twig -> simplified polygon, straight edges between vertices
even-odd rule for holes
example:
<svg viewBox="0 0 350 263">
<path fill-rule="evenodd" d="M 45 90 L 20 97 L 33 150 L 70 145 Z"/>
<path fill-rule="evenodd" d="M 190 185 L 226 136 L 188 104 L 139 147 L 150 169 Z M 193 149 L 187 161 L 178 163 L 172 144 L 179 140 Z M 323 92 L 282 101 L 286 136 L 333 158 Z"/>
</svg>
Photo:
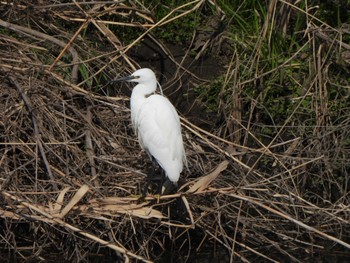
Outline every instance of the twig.
<svg viewBox="0 0 350 263">
<path fill-rule="evenodd" d="M 36 114 L 33 110 L 32 104 L 28 96 L 26 95 L 21 86 L 13 76 L 9 75 L 10 80 L 17 89 L 21 96 L 32 118 L 33 125 L 35 138 L 41 154 L 43 162 L 45 163 L 46 169 L 52 182 L 53 187 L 57 192 L 58 188 L 56 182 L 55 184 L 55 179 L 52 173 L 49 162 L 48 162 L 42 142 L 41 135 L 38 127 Z"/>
<path fill-rule="evenodd" d="M 29 37 L 34 37 L 32 36 L 38 37 L 42 39 L 51 41 L 51 42 L 64 48 L 68 45 L 67 44 L 60 40 L 56 38 L 51 36 L 32 29 L 17 25 L 4 21 L 0 19 L 0 26 L 2 26 L 8 29 L 12 30 L 16 32 L 28 34 Z M 68 49 L 72 56 L 72 83 L 76 83 L 78 79 L 79 58 L 78 54 L 73 47 L 69 47 Z"/>
<path fill-rule="evenodd" d="M 332 241 L 337 243 L 349 249 L 350 249 L 350 244 L 343 241 L 335 237 L 329 235 L 321 231 L 302 222 L 296 219 L 295 219 L 288 215 L 268 206 L 264 205 L 264 204 L 253 199 L 245 196 L 229 193 L 225 193 L 228 195 L 238 199 L 241 200 L 254 204 L 267 210 L 283 218 L 288 220 L 309 231 L 316 233 L 321 236 Z"/>
<path fill-rule="evenodd" d="M 145 262 L 151 263 L 153 261 L 148 260 L 129 251 L 123 248 L 111 243 L 104 240 L 96 236 L 86 232 L 70 224 L 69 224 L 58 218 L 54 217 L 36 206 L 29 203 L 5 191 L 1 191 L 0 193 L 5 197 L 10 198 L 16 202 L 20 203 L 31 211 L 35 211 L 39 213 L 40 215 L 44 216 L 44 218 L 38 217 L 36 218 L 40 221 L 46 223 L 51 223 L 44 219 L 46 218 L 58 224 L 63 227 L 71 230 L 94 241 L 95 241 L 104 246 L 106 246 L 116 251 L 125 255 L 125 256 L 129 256 L 142 261 Z"/>
<path fill-rule="evenodd" d="M 88 107 L 87 112 L 85 118 L 88 124 L 86 128 L 85 135 L 86 153 L 88 157 L 90 165 L 91 173 L 92 178 L 96 187 L 99 187 L 99 183 L 96 179 L 97 174 L 96 169 L 95 161 L 94 160 L 94 156 L 95 156 L 92 142 L 91 135 L 91 130 L 90 128 L 92 120 L 91 107 Z"/>
</svg>

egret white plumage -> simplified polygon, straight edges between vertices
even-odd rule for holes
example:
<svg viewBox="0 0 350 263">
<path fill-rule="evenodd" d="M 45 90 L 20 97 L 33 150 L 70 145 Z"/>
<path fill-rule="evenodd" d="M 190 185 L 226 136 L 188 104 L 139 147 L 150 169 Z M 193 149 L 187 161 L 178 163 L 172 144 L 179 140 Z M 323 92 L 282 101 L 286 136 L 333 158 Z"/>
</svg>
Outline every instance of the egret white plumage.
<svg viewBox="0 0 350 263">
<path fill-rule="evenodd" d="M 147 152 L 151 159 L 153 157 L 165 172 L 165 174 L 175 186 L 183 169 L 183 165 L 187 165 L 186 157 L 183 142 L 179 117 L 174 107 L 168 99 L 161 95 L 155 94 L 158 82 L 154 73 L 151 69 L 143 68 L 136 71 L 128 77 L 121 79 L 126 81 L 139 83 L 133 89 L 130 101 L 131 115 L 131 119 L 134 130 L 138 137 L 139 144 Z"/>
</svg>

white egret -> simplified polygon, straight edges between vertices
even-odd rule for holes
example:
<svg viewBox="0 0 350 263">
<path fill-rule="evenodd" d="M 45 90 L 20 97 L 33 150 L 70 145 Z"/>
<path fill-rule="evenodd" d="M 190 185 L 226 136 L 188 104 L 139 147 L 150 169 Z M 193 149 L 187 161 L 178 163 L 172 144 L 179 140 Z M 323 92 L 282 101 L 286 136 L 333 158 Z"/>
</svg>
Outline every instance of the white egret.
<svg viewBox="0 0 350 263">
<path fill-rule="evenodd" d="M 176 185 L 181 173 L 183 169 L 183 164 L 187 165 L 183 142 L 179 117 L 174 107 L 168 99 L 161 95 L 155 94 L 158 82 L 154 73 L 150 68 L 143 68 L 136 71 L 130 76 L 117 80 L 120 81 L 126 81 L 139 83 L 133 89 L 130 101 L 131 115 L 131 121 L 135 132 L 138 137 L 139 144 L 147 152 L 151 159 L 153 157 L 165 172 L 165 175 Z"/>
</svg>

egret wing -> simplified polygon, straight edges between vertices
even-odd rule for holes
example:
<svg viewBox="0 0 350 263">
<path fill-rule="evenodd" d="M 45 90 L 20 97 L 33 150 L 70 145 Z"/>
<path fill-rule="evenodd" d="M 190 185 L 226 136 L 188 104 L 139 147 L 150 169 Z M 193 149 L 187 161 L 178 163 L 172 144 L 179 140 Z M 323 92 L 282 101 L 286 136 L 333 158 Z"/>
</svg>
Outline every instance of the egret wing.
<svg viewBox="0 0 350 263">
<path fill-rule="evenodd" d="M 176 182 L 183 167 L 184 153 L 180 122 L 178 115 L 174 107 L 169 100 L 162 96 L 158 95 L 153 95 L 148 97 L 135 118 L 135 123 L 140 143 L 146 151 L 154 157 L 166 172 L 170 179 L 173 179 L 170 177 L 177 177 Z"/>
</svg>

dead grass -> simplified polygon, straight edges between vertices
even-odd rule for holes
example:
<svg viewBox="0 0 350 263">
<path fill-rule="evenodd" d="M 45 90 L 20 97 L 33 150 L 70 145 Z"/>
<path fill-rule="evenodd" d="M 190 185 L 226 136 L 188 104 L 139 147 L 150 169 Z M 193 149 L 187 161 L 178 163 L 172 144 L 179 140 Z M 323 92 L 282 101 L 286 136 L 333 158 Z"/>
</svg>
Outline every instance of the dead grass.
<svg viewBox="0 0 350 263">
<path fill-rule="evenodd" d="M 87 4 L 74 2 L 67 4 L 32 5 L 23 0 L 20 4 L 0 3 L 0 11 L 3 15 L 0 21 L 0 195 L 0 242 L 2 250 L 10 250 L 22 259 L 45 259 L 46 251 L 56 251 L 69 261 L 89 260 L 89 254 L 105 251 L 104 257 L 118 257 L 126 262 L 137 260 L 146 262 L 159 260 L 167 249 L 173 248 L 174 257 L 178 253 L 185 262 L 196 252 L 206 258 L 222 256 L 222 261 L 292 261 L 301 262 L 306 258 L 321 255 L 329 250 L 349 256 L 349 190 L 341 183 L 341 197 L 336 200 L 323 193 L 323 203 L 306 198 L 305 185 L 310 167 L 327 167 L 327 151 L 333 145 L 319 144 L 314 138 L 308 146 L 303 146 L 300 137 L 280 142 L 279 134 L 266 145 L 255 137 L 249 125 L 243 126 L 240 112 L 233 112 L 234 122 L 227 121 L 227 133 L 238 132 L 234 137 L 222 137 L 202 129 L 182 117 L 183 129 L 190 170 L 185 172 L 178 192 L 164 196 L 149 196 L 140 205 L 137 200 L 150 163 L 140 149 L 130 127 L 128 104 L 128 97 L 116 87 L 104 87 L 105 83 L 119 75 L 124 75 L 138 67 L 126 51 L 133 49 L 152 30 L 200 8 L 204 1 L 194 1 L 179 8 L 155 23 L 149 12 L 138 6 L 128 6 L 124 3 L 116 4 L 110 1 Z M 327 122 L 326 102 L 325 76 L 327 68 L 322 67 L 322 51 L 314 54 L 315 64 L 320 66 L 316 80 L 318 107 L 318 124 L 315 128 L 315 137 L 329 141 L 346 140 L 343 133 L 330 132 Z M 126 46 L 118 37 L 117 28 L 138 27 L 145 32 Z M 254 79 L 240 81 L 235 73 L 236 65 L 232 62 L 227 72 L 241 88 Z M 313 174 L 325 182 L 336 180 L 329 168 L 326 174 Z M 249 147 L 238 143 L 240 137 L 253 139 L 259 147 Z M 231 98 L 236 108 L 241 109 L 240 93 L 234 93 Z M 325 32 L 318 30 L 310 38 L 310 42 L 320 34 L 322 39 L 329 38 Z M 336 150 L 340 155 L 344 153 L 344 147 L 337 143 Z M 261 166 L 261 160 L 269 160 L 269 167 Z M 176 63 L 179 72 L 185 71 L 182 64 Z M 114 21 L 114 17 L 125 18 L 122 23 Z M 272 72 L 259 72 L 260 78 Z M 290 124 L 287 120 L 281 132 Z M 301 150 L 313 154 L 302 155 Z M 102 44 L 105 48 L 97 47 L 96 43 Z M 107 25 L 114 25 L 113 31 Z"/>
</svg>

